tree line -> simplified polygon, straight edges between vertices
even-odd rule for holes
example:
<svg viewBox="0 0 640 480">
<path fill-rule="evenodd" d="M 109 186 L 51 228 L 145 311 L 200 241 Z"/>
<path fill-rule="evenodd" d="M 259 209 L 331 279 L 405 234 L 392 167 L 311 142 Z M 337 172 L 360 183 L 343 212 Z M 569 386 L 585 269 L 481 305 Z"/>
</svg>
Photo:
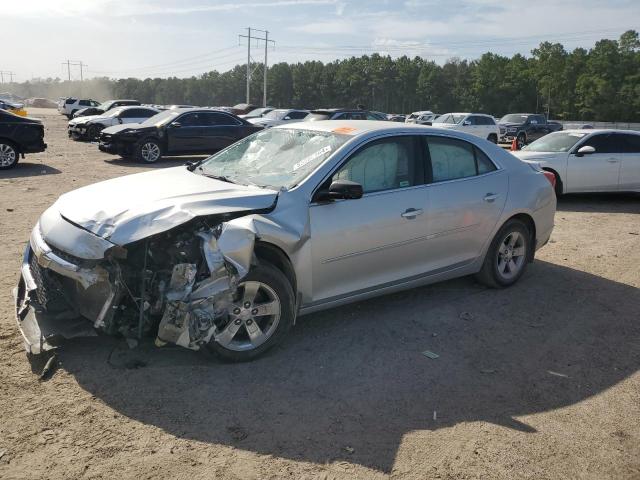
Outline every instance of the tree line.
<svg viewBox="0 0 640 480">
<path fill-rule="evenodd" d="M 561 43 L 542 42 L 528 57 L 518 54 L 508 57 L 489 52 L 474 60 L 453 58 L 441 65 L 423 58 L 402 56 L 397 58 L 375 54 L 327 62 L 313 61 L 273 64 L 268 71 L 268 104 L 277 107 L 309 108 L 365 106 L 369 109 L 393 113 L 406 113 L 418 110 L 431 110 L 438 113 L 457 111 L 483 112 L 498 116 L 511 112 L 550 113 L 550 117 L 558 119 L 640 122 L 640 40 L 637 31 L 629 30 L 616 40 L 602 39 L 590 49 L 578 48 L 568 52 Z M 188 78 L 124 78 L 120 79 L 98 78 L 83 82 L 63 82 L 58 79 L 39 80 L 12 85 L 15 93 L 25 96 L 55 96 L 103 91 L 100 98 L 131 98 L 152 104 L 231 105 L 245 101 L 246 66 L 238 65 L 223 73 L 213 71 Z M 251 85 L 252 102 L 259 104 L 262 98 L 262 75 L 256 74 Z"/>
</svg>

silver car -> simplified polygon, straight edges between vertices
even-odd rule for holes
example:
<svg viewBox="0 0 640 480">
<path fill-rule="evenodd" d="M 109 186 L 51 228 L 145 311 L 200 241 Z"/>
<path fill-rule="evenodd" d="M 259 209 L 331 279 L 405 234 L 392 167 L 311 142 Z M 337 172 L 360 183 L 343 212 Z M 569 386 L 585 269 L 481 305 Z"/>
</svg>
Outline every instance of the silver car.
<svg viewBox="0 0 640 480">
<path fill-rule="evenodd" d="M 537 250 L 547 242 L 553 229 L 556 198 L 550 181 L 538 167 L 523 162 L 489 142 L 464 133 L 413 125 L 362 121 L 323 121 L 297 123 L 261 131 L 196 164 L 121 177 L 68 192 L 42 214 L 26 248 L 19 285 L 15 288 L 17 320 L 28 351 L 35 354 L 56 347 L 60 338 L 92 334 L 97 330 L 132 338 L 154 337 L 158 346 L 170 343 L 196 350 L 206 346 L 226 359 L 241 361 L 253 358 L 279 342 L 295 322 L 296 316 L 399 290 L 471 274 L 490 287 L 507 287 L 519 280 Z"/>
</svg>

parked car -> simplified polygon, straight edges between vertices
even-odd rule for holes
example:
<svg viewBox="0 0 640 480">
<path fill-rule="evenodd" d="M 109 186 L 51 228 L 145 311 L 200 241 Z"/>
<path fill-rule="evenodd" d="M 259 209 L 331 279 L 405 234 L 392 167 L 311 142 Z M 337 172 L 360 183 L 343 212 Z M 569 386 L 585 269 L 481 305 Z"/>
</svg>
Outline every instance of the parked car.
<svg viewBox="0 0 640 480">
<path fill-rule="evenodd" d="M 304 121 L 336 120 L 382 120 L 386 121 L 386 116 L 384 117 L 377 113 L 365 110 L 357 109 L 332 108 L 328 109 L 321 109 L 311 110 L 309 114 L 304 119 Z"/>
<path fill-rule="evenodd" d="M 94 107 L 90 107 L 78 110 L 73 114 L 73 118 L 85 116 L 100 115 L 114 108 L 122 106 L 134 106 L 141 105 L 140 101 L 134 100 L 111 100 Z"/>
<path fill-rule="evenodd" d="M 625 130 L 577 129 L 551 133 L 528 145 L 523 150 L 512 152 L 520 159 L 538 164 L 542 169 L 552 172 L 556 178 L 556 194 L 583 192 L 606 192 L 627 191 L 640 192 L 640 132 Z"/>
<path fill-rule="evenodd" d="M 405 122 L 408 123 L 414 123 L 424 125 L 431 125 L 433 121 L 439 116 L 431 111 L 427 110 L 428 111 L 420 111 L 414 112 L 407 116 Z"/>
<path fill-rule="evenodd" d="M 204 154 L 216 152 L 262 128 L 226 112 L 203 108 L 181 109 L 163 111 L 139 124 L 119 125 L 104 129 L 100 134 L 99 149 L 104 152 L 148 163 L 155 162 L 165 155 Z"/>
<path fill-rule="evenodd" d="M 73 118 L 73 115 L 79 110 L 89 107 L 96 107 L 100 105 L 100 103 L 91 99 L 79 99 L 71 97 L 63 98 L 59 101 L 58 106 L 58 111 L 69 119 Z"/>
<path fill-rule="evenodd" d="M 103 115 L 88 116 L 75 118 L 68 122 L 68 135 L 76 140 L 84 139 L 89 140 L 93 140 L 98 138 L 100 132 L 105 128 L 116 125 L 125 124 L 135 124 L 140 123 L 158 114 L 160 112 L 154 108 L 138 106 L 126 106 L 109 110 Z"/>
<path fill-rule="evenodd" d="M 24 157 L 25 154 L 43 152 L 47 146 L 44 140 L 44 127 L 41 121 L 33 118 L 19 116 L 4 110 L 0 110 L 0 169 L 8 169 L 13 167 L 18 163 L 20 154 Z"/>
<path fill-rule="evenodd" d="M 256 109 L 257 108 L 255 105 L 251 104 L 243 103 L 242 103 L 234 105 L 235 106 L 231 107 L 231 113 L 238 115 L 246 114 Z"/>
<path fill-rule="evenodd" d="M 157 345 L 174 344 L 191 349 L 209 348 L 227 360 L 251 360 L 284 339 L 298 315 L 438 281 L 473 274 L 484 284 L 498 289 L 516 284 L 537 250 L 547 243 L 553 229 L 556 200 L 547 173 L 523 162 L 497 146 L 461 132 L 369 121 L 296 122 L 263 130 L 198 163 L 116 178 L 66 193 L 41 215 L 25 251 L 16 297 L 18 321 L 28 352 L 35 354 L 54 347 L 49 338 L 93 333 L 97 330 L 137 338 L 143 335 L 155 337 Z"/>
<path fill-rule="evenodd" d="M 12 113 L 16 115 L 26 117 L 27 113 L 24 108 L 24 104 L 19 103 L 15 103 L 3 100 L 0 100 L 0 110 L 4 110 Z"/>
<path fill-rule="evenodd" d="M 499 122 L 499 126 L 501 130 L 500 143 L 511 143 L 515 138 L 517 141 L 518 149 L 522 148 L 527 144 L 532 142 L 552 132 L 563 130 L 561 123 L 548 121 L 545 115 L 540 114 L 521 113 L 517 114 L 508 114 L 502 117 Z"/>
<path fill-rule="evenodd" d="M 486 139 L 494 143 L 498 143 L 499 133 L 499 129 L 493 117 L 485 114 L 471 113 L 447 113 L 436 118 L 432 123 L 432 127 L 445 128 L 451 130 L 458 130 L 482 138 Z"/>
<path fill-rule="evenodd" d="M 252 110 L 246 114 L 239 115 L 239 117 L 248 120 L 250 119 L 263 117 L 274 109 L 274 107 L 262 107 L 260 108 L 256 108 Z"/>
<path fill-rule="evenodd" d="M 252 124 L 261 126 L 265 128 L 268 128 L 279 125 L 292 122 L 297 122 L 302 120 L 309 114 L 309 110 L 285 109 L 275 109 L 260 118 L 246 119 Z"/>
<path fill-rule="evenodd" d="M 391 114 L 387 115 L 387 121 L 399 122 L 403 123 L 405 122 L 407 117 L 405 115 L 399 114 Z"/>
</svg>

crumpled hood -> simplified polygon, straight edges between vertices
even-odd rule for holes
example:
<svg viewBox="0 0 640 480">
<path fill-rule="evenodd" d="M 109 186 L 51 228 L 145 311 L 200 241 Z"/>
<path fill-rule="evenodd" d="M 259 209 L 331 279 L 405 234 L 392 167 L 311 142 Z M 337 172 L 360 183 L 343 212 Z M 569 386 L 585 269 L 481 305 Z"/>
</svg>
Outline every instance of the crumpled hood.
<svg viewBox="0 0 640 480">
<path fill-rule="evenodd" d="M 269 208 L 274 205 L 279 192 L 252 186 L 239 185 L 220 181 L 194 173 L 182 166 L 125 176 L 90 185 L 67 193 L 61 196 L 54 206 L 65 219 L 117 245 L 124 245 L 173 228 L 199 216 Z"/>
<path fill-rule="evenodd" d="M 98 120 L 99 121 L 105 119 L 109 117 L 104 117 L 100 115 L 91 115 L 87 116 L 84 116 L 75 118 L 69 122 L 70 125 L 74 125 L 87 123 L 94 120 Z"/>
</svg>

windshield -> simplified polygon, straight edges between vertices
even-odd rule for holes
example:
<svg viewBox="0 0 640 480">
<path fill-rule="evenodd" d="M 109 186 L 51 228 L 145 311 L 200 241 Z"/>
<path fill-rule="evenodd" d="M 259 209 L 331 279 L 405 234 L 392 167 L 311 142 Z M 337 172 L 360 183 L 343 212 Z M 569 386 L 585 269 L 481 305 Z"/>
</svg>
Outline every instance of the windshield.
<svg viewBox="0 0 640 480">
<path fill-rule="evenodd" d="M 466 116 L 467 115 L 453 114 L 445 114 L 435 119 L 433 123 L 453 124 L 457 124 L 463 121 L 463 120 Z"/>
<path fill-rule="evenodd" d="M 566 132 L 554 132 L 539 139 L 524 147 L 523 150 L 535 152 L 567 152 L 581 139 L 590 133 Z"/>
<path fill-rule="evenodd" d="M 114 102 L 115 101 L 106 101 L 108 102 L 104 102 L 95 108 L 98 108 L 104 111 L 105 111 L 109 110 Z"/>
<path fill-rule="evenodd" d="M 504 116 L 500 119 L 499 123 L 515 123 L 520 124 L 525 123 L 528 118 L 528 115 L 520 114 L 509 114 Z"/>
<path fill-rule="evenodd" d="M 285 116 L 288 111 L 289 110 L 280 109 L 278 110 L 274 110 L 264 115 L 264 118 L 275 120 L 282 120 Z"/>
<path fill-rule="evenodd" d="M 181 113 L 174 110 L 166 110 L 151 117 L 146 120 L 139 125 L 142 127 L 161 126 L 167 124 L 177 117 Z"/>
<path fill-rule="evenodd" d="M 117 108 L 110 110 L 101 116 L 108 117 L 115 117 L 119 115 L 125 109 L 121 108 Z"/>
<path fill-rule="evenodd" d="M 206 175 L 223 177 L 235 183 L 273 187 L 277 189 L 294 187 L 351 137 L 325 132 L 276 128 L 263 130 L 241 140 L 230 147 L 207 159 L 200 165 L 201 171 Z"/>
<path fill-rule="evenodd" d="M 247 114 L 247 117 L 259 117 L 273 110 L 272 108 L 267 108 L 263 107 L 261 108 L 257 108 L 251 111 Z"/>
</svg>

